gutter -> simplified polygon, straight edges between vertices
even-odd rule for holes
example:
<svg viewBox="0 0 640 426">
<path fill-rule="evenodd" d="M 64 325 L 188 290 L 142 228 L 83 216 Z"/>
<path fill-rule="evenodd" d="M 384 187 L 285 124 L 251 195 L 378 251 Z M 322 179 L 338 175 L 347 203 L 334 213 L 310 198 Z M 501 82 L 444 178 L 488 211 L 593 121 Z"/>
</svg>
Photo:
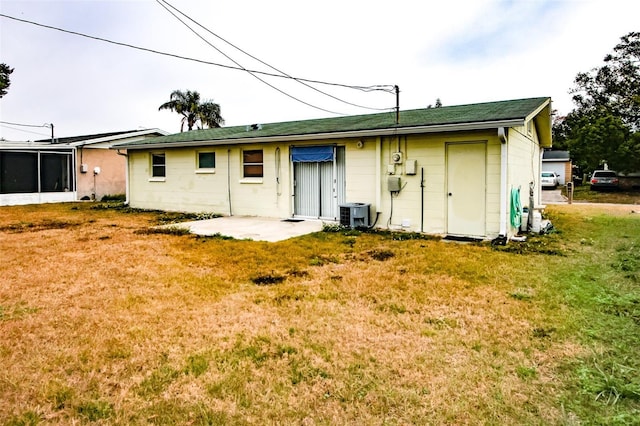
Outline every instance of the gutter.
<svg viewBox="0 0 640 426">
<path fill-rule="evenodd" d="M 167 142 L 153 142 L 137 144 L 134 142 L 130 144 L 126 143 L 113 145 L 113 149 L 124 148 L 129 150 L 144 149 L 162 149 L 176 147 L 183 147 L 206 146 L 279 142 L 306 141 L 346 138 L 353 138 L 372 137 L 423 133 L 436 133 L 462 131 L 487 130 L 503 127 L 513 127 L 525 125 L 523 119 L 510 119 L 508 120 L 467 123 L 427 126 L 418 126 L 395 128 L 390 128 L 367 130 L 328 132 L 309 134 L 281 135 L 258 137 L 252 137 L 211 140 L 206 139 L 202 140 Z"/>
</svg>

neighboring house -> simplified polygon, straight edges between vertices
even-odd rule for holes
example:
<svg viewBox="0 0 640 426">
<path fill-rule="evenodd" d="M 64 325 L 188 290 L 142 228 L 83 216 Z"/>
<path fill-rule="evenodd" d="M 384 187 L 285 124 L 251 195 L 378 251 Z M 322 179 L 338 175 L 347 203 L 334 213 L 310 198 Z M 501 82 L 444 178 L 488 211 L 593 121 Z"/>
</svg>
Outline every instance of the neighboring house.
<svg viewBox="0 0 640 426">
<path fill-rule="evenodd" d="M 542 171 L 555 172 L 559 177 L 559 184 L 564 185 L 568 182 L 572 182 L 572 163 L 569 151 L 560 151 L 546 150 L 543 152 L 542 163 Z"/>
<path fill-rule="evenodd" d="M 118 152 L 110 149 L 114 142 L 133 142 L 168 134 L 160 129 L 149 129 L 107 133 L 55 139 L 53 142 L 49 139 L 32 142 L 0 142 L 0 205 L 32 204 L 37 203 L 74 201 L 82 199 L 100 199 L 105 195 L 125 194 L 126 188 L 126 157 Z"/>
<path fill-rule="evenodd" d="M 132 207 L 152 209 L 288 218 L 343 219 L 342 215 L 366 216 L 365 208 L 371 215 L 359 223 L 434 234 L 483 238 L 508 237 L 518 232 L 510 220 L 511 189 L 520 189 L 524 203 L 528 201 L 530 184 L 534 185 L 534 205 L 540 202 L 541 149 L 551 146 L 551 98 L 526 99 L 405 111 L 400 112 L 398 124 L 394 112 L 389 113 L 199 130 L 117 145 L 128 150 L 128 200 Z"/>
</svg>

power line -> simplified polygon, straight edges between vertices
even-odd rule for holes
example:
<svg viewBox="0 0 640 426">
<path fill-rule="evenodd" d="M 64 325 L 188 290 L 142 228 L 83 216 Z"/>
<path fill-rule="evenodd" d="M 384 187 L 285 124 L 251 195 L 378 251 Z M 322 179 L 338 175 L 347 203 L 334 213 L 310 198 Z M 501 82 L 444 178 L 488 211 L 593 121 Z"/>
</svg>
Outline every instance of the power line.
<svg viewBox="0 0 640 426">
<path fill-rule="evenodd" d="M 159 4 L 180 22 L 192 31 L 197 36 L 206 43 L 235 64 L 242 70 L 247 72 L 256 79 L 284 95 L 296 101 L 308 106 L 331 114 L 344 115 L 340 113 L 328 110 L 309 103 L 298 98 L 280 89 L 266 81 L 253 72 L 245 68 L 232 58 L 223 52 L 203 37 L 202 36 L 168 8 L 160 0 L 156 0 L 158 4 Z"/>
<path fill-rule="evenodd" d="M 42 136 L 49 136 L 49 135 L 42 133 L 26 130 L 13 127 L 4 124 L 0 124 L 0 128 L 1 127 L 12 130 L 27 133 L 34 134 Z M 39 126 L 35 126 L 33 127 L 37 127 Z"/>
<path fill-rule="evenodd" d="M 115 41 L 74 31 L 48 25 L 28 20 L 15 17 L 0 13 L 1 17 L 28 24 L 90 39 L 155 54 L 219 67 L 233 70 L 250 71 L 253 73 L 273 77 L 292 79 L 309 83 L 340 87 L 358 90 L 365 92 L 376 91 L 381 91 L 393 93 L 394 85 L 377 85 L 363 86 L 342 84 L 310 79 L 289 77 L 285 75 L 255 70 L 244 69 L 240 67 L 227 65 L 195 58 L 188 57 L 180 55 L 134 45 L 122 42 Z"/>
<path fill-rule="evenodd" d="M 9 122 L 4 121 L 0 121 L 0 124 L 4 124 L 16 126 L 27 127 L 34 127 L 38 128 L 45 127 L 50 127 L 51 125 L 47 123 L 40 125 L 25 124 Z"/>
<path fill-rule="evenodd" d="M 301 79 L 296 78 L 258 58 L 242 49 L 215 33 L 178 9 L 166 0 L 155 0 L 167 10 L 165 4 L 210 34 L 234 48 L 242 53 L 276 71 L 283 76 L 291 79 L 311 89 L 345 104 L 365 109 L 380 111 L 388 111 L 390 108 L 374 108 L 360 105 L 346 101 L 312 86 Z M 229 59 L 227 55 L 207 41 L 187 25 L 185 25 L 189 28 L 208 44 Z M 184 22 L 178 18 L 182 22 Z"/>
</svg>

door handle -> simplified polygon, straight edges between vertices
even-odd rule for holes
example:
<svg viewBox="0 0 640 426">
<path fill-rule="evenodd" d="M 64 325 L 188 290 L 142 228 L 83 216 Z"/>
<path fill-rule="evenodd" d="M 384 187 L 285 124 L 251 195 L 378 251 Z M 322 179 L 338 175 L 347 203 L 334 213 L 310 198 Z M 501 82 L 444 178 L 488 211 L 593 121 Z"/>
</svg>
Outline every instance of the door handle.
<svg viewBox="0 0 640 426">
<path fill-rule="evenodd" d="M 450 192 L 449 191 L 448 196 L 452 196 L 452 193 Z"/>
</svg>

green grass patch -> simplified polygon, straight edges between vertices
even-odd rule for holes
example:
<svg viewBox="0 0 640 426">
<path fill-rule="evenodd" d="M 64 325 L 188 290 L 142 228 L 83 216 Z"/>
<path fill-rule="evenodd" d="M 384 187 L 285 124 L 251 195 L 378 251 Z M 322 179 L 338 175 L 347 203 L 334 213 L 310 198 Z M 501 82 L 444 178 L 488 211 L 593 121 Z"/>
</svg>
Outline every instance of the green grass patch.
<svg viewBox="0 0 640 426">
<path fill-rule="evenodd" d="M 61 410 L 66 408 L 72 405 L 75 397 L 75 392 L 73 388 L 69 386 L 56 381 L 53 381 L 47 385 L 47 388 L 45 392 L 45 397 L 46 401 L 50 403 L 55 410 Z"/>
<path fill-rule="evenodd" d="M 589 184 L 585 185 L 578 185 L 574 186 L 573 197 L 574 201 L 582 202 L 603 203 L 626 204 L 636 204 L 640 203 L 640 190 L 628 190 L 606 191 L 595 191 L 591 190 Z M 563 196 L 568 196 L 566 186 L 561 187 Z"/>
<path fill-rule="evenodd" d="M 185 374 L 193 375 L 194 377 L 198 377 L 205 373 L 209 368 L 209 356 L 202 354 L 196 354 L 188 357 L 184 371 Z"/>
<path fill-rule="evenodd" d="M 179 377 L 180 372 L 167 364 L 163 364 L 142 381 L 138 388 L 138 395 L 145 397 L 150 397 L 159 395 L 162 392 L 175 380 Z"/>
<path fill-rule="evenodd" d="M 39 309 L 35 307 L 31 307 L 25 302 L 21 302 L 11 305 L 0 305 L 0 322 L 16 320 L 21 319 L 27 316 L 38 312 Z"/>
<path fill-rule="evenodd" d="M 78 415 L 90 422 L 95 422 L 109 419 L 115 415 L 115 411 L 113 405 L 106 401 L 98 399 L 99 400 L 91 400 L 85 401 L 76 406 L 75 409 Z"/>
<path fill-rule="evenodd" d="M 3 424 L 5 426 L 35 426 L 42 423 L 44 419 L 37 411 L 32 410 L 28 410 L 20 414 L 12 416 L 6 420 Z"/>
</svg>

